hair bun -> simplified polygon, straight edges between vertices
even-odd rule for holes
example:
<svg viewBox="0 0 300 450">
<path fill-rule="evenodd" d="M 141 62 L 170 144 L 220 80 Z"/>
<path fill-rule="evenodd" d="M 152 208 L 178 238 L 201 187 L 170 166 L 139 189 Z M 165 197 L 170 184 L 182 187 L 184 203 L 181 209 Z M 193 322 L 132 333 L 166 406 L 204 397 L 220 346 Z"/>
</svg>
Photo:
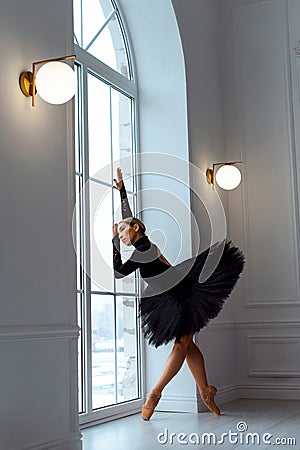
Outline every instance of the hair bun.
<svg viewBox="0 0 300 450">
<path fill-rule="evenodd" d="M 135 217 L 134 216 L 130 222 L 130 225 L 133 226 L 134 224 L 138 224 L 141 232 L 142 232 L 144 235 L 146 231 L 146 227 L 144 223 L 139 219 Z"/>
</svg>

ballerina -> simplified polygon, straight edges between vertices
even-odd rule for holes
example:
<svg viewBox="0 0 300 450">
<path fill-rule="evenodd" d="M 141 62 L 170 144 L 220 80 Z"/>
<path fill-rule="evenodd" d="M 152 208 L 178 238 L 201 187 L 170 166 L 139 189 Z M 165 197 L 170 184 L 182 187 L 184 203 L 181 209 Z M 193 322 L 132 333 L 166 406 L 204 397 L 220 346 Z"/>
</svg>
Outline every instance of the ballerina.
<svg viewBox="0 0 300 450">
<path fill-rule="evenodd" d="M 212 247 L 202 252 L 195 258 L 191 258 L 174 266 L 162 255 L 158 247 L 147 238 L 145 224 L 133 215 L 127 197 L 121 169 L 117 167 L 117 174 L 114 180 L 115 187 L 119 190 L 121 199 L 122 220 L 112 227 L 113 258 L 114 274 L 116 278 L 123 278 L 139 268 L 141 277 L 149 284 L 142 295 L 139 310 L 142 321 L 142 329 L 150 344 L 156 347 L 175 340 L 172 350 L 164 366 L 161 376 L 151 391 L 145 403 L 142 407 L 142 417 L 145 421 L 150 419 L 161 397 L 163 389 L 178 372 L 185 360 L 194 378 L 203 402 L 217 417 L 221 413 L 214 400 L 217 390 L 216 386 L 208 385 L 203 354 L 193 340 L 194 334 L 206 325 L 210 320 L 218 315 L 236 283 L 243 269 L 245 260 L 243 253 L 229 241 L 226 240 L 221 258 L 213 274 L 203 283 L 199 283 L 199 276 L 209 252 Z M 123 263 L 120 252 L 120 240 L 127 246 L 133 245 L 135 249 L 129 259 Z"/>
</svg>

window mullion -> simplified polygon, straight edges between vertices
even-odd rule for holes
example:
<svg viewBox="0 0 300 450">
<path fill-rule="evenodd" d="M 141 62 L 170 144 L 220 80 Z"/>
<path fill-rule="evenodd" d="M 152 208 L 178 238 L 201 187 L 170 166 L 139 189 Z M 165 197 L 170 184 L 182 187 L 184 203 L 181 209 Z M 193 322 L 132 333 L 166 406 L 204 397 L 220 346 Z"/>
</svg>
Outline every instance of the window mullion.
<svg viewBox="0 0 300 450">
<path fill-rule="evenodd" d="M 81 29 L 80 31 L 81 33 L 80 46 L 84 45 L 83 44 L 83 13 L 82 0 L 80 0 L 80 24 Z"/>
<path fill-rule="evenodd" d="M 113 300 L 114 304 L 113 306 L 114 328 L 113 326 L 114 332 L 114 372 L 115 402 L 117 405 L 118 401 L 118 388 L 117 383 L 118 379 L 117 369 L 118 371 L 117 362 L 117 340 L 116 342 L 117 336 L 117 311 L 116 288 L 116 280 L 114 276 L 114 293 Z M 113 152 L 113 134 L 112 111 L 112 88 L 111 85 L 109 90 L 110 94 L 110 143 L 111 161 L 114 161 Z M 112 221 L 114 224 L 114 193 L 112 187 Z M 111 164 L 111 179 L 113 179 L 113 172 L 114 168 Z"/>
<path fill-rule="evenodd" d="M 82 112 L 83 120 L 82 124 L 83 134 L 82 138 L 83 142 L 82 162 L 83 166 L 82 170 L 83 174 L 84 193 L 83 197 L 84 207 L 84 236 L 85 248 L 84 261 L 86 270 L 84 275 L 85 297 L 84 295 L 85 305 L 85 355 L 86 388 L 85 392 L 86 406 L 86 411 L 89 415 L 92 411 L 92 356 L 91 352 L 92 348 L 91 323 L 91 281 L 89 276 L 90 272 L 90 203 L 89 198 L 90 194 L 89 189 L 89 154 L 88 117 L 88 97 L 87 74 L 87 70 L 85 64 L 82 67 L 83 74 L 82 79 L 82 96 L 83 100 L 82 105 Z"/>
<path fill-rule="evenodd" d="M 141 332 L 141 319 L 138 314 L 139 304 L 142 288 L 140 277 L 136 277 L 135 283 L 135 290 L 137 294 L 135 301 L 136 336 L 137 356 L 136 362 L 137 386 L 138 396 L 143 397 L 145 383 L 143 367 L 144 365 L 144 357 L 142 333 Z M 140 162 L 138 159 L 139 137 L 137 127 L 136 119 L 138 116 L 138 105 L 137 96 L 132 99 L 131 105 L 132 107 L 131 111 L 132 123 L 132 153 L 133 163 L 132 165 L 134 174 L 139 176 L 134 176 L 134 182 L 133 189 L 135 192 L 135 215 L 137 215 L 137 211 L 141 211 L 141 199 L 138 193 L 141 188 L 140 183 L 140 175 L 141 171 Z"/>
<path fill-rule="evenodd" d="M 113 161 L 113 146 L 112 141 L 113 143 L 112 130 L 112 89 L 110 86 L 110 147 L 111 157 L 111 161 Z M 115 210 L 114 193 L 114 189 L 112 187 L 112 226 L 115 222 L 114 212 Z M 114 294 L 116 291 L 116 280 L 114 276 L 113 278 L 113 284 Z M 111 179 L 113 183 L 114 174 L 113 173 L 114 168 L 112 164 L 111 166 Z"/>
<path fill-rule="evenodd" d="M 118 401 L 118 384 L 117 386 L 118 378 L 118 371 L 117 356 L 118 358 L 117 351 L 117 301 L 116 292 L 113 297 L 114 299 L 114 307 L 113 311 L 114 315 L 114 374 L 115 384 L 114 382 L 115 390 L 115 402 L 117 405 Z"/>
</svg>

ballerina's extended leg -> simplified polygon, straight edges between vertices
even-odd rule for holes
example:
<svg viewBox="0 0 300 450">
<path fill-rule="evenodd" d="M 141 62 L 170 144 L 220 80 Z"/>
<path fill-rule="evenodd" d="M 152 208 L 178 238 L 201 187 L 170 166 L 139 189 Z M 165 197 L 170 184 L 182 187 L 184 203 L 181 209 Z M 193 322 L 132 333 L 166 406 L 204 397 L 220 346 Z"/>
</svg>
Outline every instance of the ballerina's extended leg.
<svg viewBox="0 0 300 450">
<path fill-rule="evenodd" d="M 193 336 L 192 334 L 187 336 L 182 337 L 179 342 L 175 342 L 172 350 L 166 362 L 162 373 L 158 381 L 152 390 L 147 400 L 142 408 L 142 418 L 145 420 L 149 420 L 153 413 L 161 397 L 161 393 L 164 388 L 169 382 L 179 371 L 186 357 L 189 346 L 192 341 Z"/>
</svg>

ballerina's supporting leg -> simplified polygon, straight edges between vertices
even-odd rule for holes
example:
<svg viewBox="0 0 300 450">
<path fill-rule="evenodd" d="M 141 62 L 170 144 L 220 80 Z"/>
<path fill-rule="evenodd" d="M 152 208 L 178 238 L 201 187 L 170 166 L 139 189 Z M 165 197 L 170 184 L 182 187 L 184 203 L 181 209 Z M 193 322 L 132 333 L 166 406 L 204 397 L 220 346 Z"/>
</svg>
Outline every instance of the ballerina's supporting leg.
<svg viewBox="0 0 300 450">
<path fill-rule="evenodd" d="M 191 341 L 189 345 L 188 350 L 186 357 L 186 361 L 191 372 L 196 382 L 197 386 L 199 390 L 206 388 L 208 384 L 207 379 L 204 360 L 203 354 L 194 342 L 195 341 Z"/>
<path fill-rule="evenodd" d="M 163 371 L 159 379 L 152 390 L 146 402 L 142 408 L 142 418 L 145 420 L 149 420 L 153 413 L 155 408 L 157 405 L 161 396 L 161 393 L 164 388 L 169 382 L 178 372 L 182 366 L 187 354 L 189 346 L 193 338 L 193 334 L 190 334 L 181 338 L 180 341 L 176 341 L 163 369 Z"/>
<path fill-rule="evenodd" d="M 192 340 L 189 345 L 188 350 L 186 356 L 186 361 L 191 372 L 195 380 L 201 396 L 202 400 L 207 407 L 213 412 L 217 415 L 220 415 L 220 410 L 216 405 L 213 398 L 217 391 L 217 389 L 213 386 L 208 386 L 204 360 L 202 352 Z"/>
</svg>

